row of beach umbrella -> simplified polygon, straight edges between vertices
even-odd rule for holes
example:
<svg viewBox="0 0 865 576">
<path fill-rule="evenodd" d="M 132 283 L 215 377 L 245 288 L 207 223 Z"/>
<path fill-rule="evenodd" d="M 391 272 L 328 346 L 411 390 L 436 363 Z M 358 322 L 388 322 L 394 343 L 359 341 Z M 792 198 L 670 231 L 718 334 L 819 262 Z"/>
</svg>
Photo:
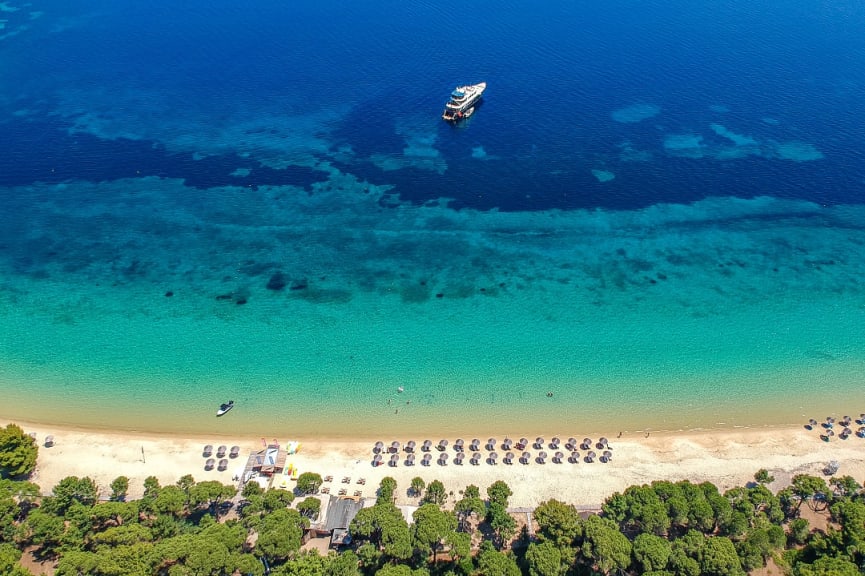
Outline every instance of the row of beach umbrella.
<svg viewBox="0 0 865 576">
<path fill-rule="evenodd" d="M 498 462 L 500 455 L 496 452 L 489 452 L 486 457 L 480 452 L 457 452 L 453 458 L 453 464 L 462 465 L 467 458 L 470 465 L 478 465 L 483 461 L 492 465 Z M 552 462 L 558 464 L 566 462 L 574 464 L 580 462 L 581 454 L 577 451 L 572 451 L 568 454 L 561 451 L 555 451 L 551 456 L 545 451 L 540 451 L 535 458 L 535 463 L 544 464 L 549 457 Z M 519 454 L 509 451 L 502 456 L 502 461 L 506 464 L 517 462 L 521 464 L 529 464 L 532 460 L 532 454 L 526 450 Z M 372 465 L 376 467 L 386 464 L 391 467 L 400 465 L 401 455 L 397 452 L 390 454 L 386 462 L 383 453 L 377 453 L 373 456 Z M 405 457 L 404 464 L 409 467 L 418 463 L 423 466 L 431 466 L 433 459 L 433 454 L 425 453 L 418 461 L 416 453 L 408 453 Z M 594 450 L 589 450 L 581 460 L 591 463 L 597 459 L 604 463 L 608 463 L 612 458 L 612 452 L 604 449 L 599 456 Z M 450 454 L 443 452 L 438 455 L 437 464 L 442 466 L 447 465 Z"/>
<path fill-rule="evenodd" d="M 860 425 L 855 432 L 850 427 L 854 420 L 849 416 L 845 416 L 837 421 L 833 416 L 828 416 L 823 423 L 819 423 L 816 419 L 811 418 L 806 426 L 809 430 L 821 427 L 823 428 L 821 436 L 825 441 L 836 436 L 836 423 L 840 429 L 837 434 L 840 439 L 845 440 L 854 435 L 861 438 L 865 438 L 865 413 L 861 413 L 859 418 L 855 420 L 855 423 Z"/>
<path fill-rule="evenodd" d="M 228 467 L 228 459 L 223 458 L 219 460 L 217 467 L 219 472 L 225 471 Z M 204 470 L 208 471 L 212 470 L 216 464 L 215 458 L 208 458 L 205 463 Z"/>
<path fill-rule="evenodd" d="M 551 438 L 548 445 L 544 437 L 537 437 L 532 444 L 527 438 L 521 438 L 515 442 L 511 438 L 506 438 L 501 442 L 500 449 L 506 452 L 512 450 L 523 451 L 531 445 L 534 449 L 541 450 L 548 448 L 557 452 L 561 447 L 572 452 L 578 449 L 589 450 L 594 447 L 600 450 L 610 450 L 608 438 L 602 437 L 595 443 L 589 438 L 585 438 L 579 443 L 576 438 L 571 437 L 563 444 L 559 437 Z M 393 454 L 399 453 L 401 449 L 410 454 L 414 453 L 419 450 L 423 452 L 430 452 L 434 449 L 440 452 L 445 452 L 449 445 L 449 440 L 443 439 L 436 444 L 429 440 L 425 440 L 419 445 L 413 440 L 406 442 L 404 446 L 395 440 L 386 445 L 381 441 L 376 442 L 373 448 L 373 453 L 379 455 L 384 453 Z M 482 443 L 480 439 L 472 439 L 468 444 L 461 438 L 454 441 L 453 450 L 458 453 L 470 452 L 475 453 L 480 451 Z M 499 447 L 498 441 L 494 438 L 489 438 L 483 445 L 484 450 L 494 453 Z"/>
<path fill-rule="evenodd" d="M 213 445 L 205 445 L 202 451 L 202 456 L 205 458 L 210 458 L 213 454 Z M 216 458 L 224 458 L 228 449 L 226 445 L 220 445 L 216 451 Z M 240 452 L 240 447 L 235 445 L 231 447 L 230 452 L 228 455 L 231 459 L 237 458 Z"/>
</svg>

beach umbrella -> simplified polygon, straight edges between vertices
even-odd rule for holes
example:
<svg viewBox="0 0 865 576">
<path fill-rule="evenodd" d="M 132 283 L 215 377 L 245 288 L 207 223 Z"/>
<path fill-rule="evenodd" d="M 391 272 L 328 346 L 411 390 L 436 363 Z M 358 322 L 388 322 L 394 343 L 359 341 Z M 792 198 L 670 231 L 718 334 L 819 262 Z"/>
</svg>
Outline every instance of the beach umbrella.
<svg viewBox="0 0 865 576">
<path fill-rule="evenodd" d="M 482 457 L 482 455 L 478 452 L 476 452 L 472 454 L 471 461 L 472 464 L 478 464 Z"/>
<path fill-rule="evenodd" d="M 582 449 L 588 449 L 590 448 L 592 444 L 592 440 L 589 438 L 584 438 L 582 443 L 581 446 Z"/>
<path fill-rule="evenodd" d="M 432 443 L 430 440 L 424 440 L 422 444 L 422 451 L 427 452 L 431 449 Z"/>
<path fill-rule="evenodd" d="M 448 440 L 444 439 L 441 439 L 438 444 L 437 449 L 441 451 L 444 451 L 448 445 Z"/>
<path fill-rule="evenodd" d="M 217 448 L 216 458 L 222 458 L 224 457 L 227 450 L 227 446 L 223 445 L 222 445 Z"/>
<path fill-rule="evenodd" d="M 453 447 L 455 451 L 459 452 L 463 451 L 464 444 L 464 440 L 460 438 L 458 438 L 455 442 Z"/>
<path fill-rule="evenodd" d="M 503 440 L 502 447 L 505 450 L 510 450 L 510 449 L 512 445 L 512 440 L 507 437 Z"/>
<path fill-rule="evenodd" d="M 373 467 L 376 467 L 380 465 L 382 460 L 382 456 L 380 454 L 376 454 L 373 458 L 372 465 L 373 463 Z"/>
<path fill-rule="evenodd" d="M 504 457 L 503 461 L 507 464 L 511 464 L 515 456 L 513 452 L 507 452 Z"/>
<path fill-rule="evenodd" d="M 552 449 L 557 449 L 560 443 L 560 439 L 557 437 L 553 437 L 550 444 Z"/>
<path fill-rule="evenodd" d="M 830 429 L 826 433 L 827 436 L 834 436 L 834 431 Z"/>
<path fill-rule="evenodd" d="M 861 438 L 865 438 L 865 426 L 861 426 L 863 427 L 858 428 L 856 434 Z"/>
<path fill-rule="evenodd" d="M 390 451 L 393 452 L 398 452 L 400 447 L 400 443 L 397 441 L 392 441 L 390 445 Z"/>
<path fill-rule="evenodd" d="M 587 461 L 592 462 L 596 457 L 596 453 L 593 451 L 589 451 L 586 456 Z"/>
<path fill-rule="evenodd" d="M 399 460 L 399 455 L 397 454 L 393 454 L 390 456 L 389 465 L 395 468 L 398 464 Z"/>
<path fill-rule="evenodd" d="M 489 455 L 489 461 L 491 464 L 495 464 L 498 458 L 498 454 L 495 452 L 491 452 Z"/>
<path fill-rule="evenodd" d="M 426 453 L 428 454 L 424 454 L 421 461 L 421 465 L 425 466 L 429 466 L 429 464 L 432 458 L 432 454 Z"/>
<path fill-rule="evenodd" d="M 213 450 L 213 446 L 211 445 L 206 445 L 203 449 L 203 450 L 202 454 L 205 458 L 210 456 L 211 455 Z"/>
<path fill-rule="evenodd" d="M 454 462 L 455 464 L 460 465 L 462 464 L 465 454 L 462 452 L 458 452 L 455 457 Z"/>
<path fill-rule="evenodd" d="M 496 439 L 494 438 L 489 438 L 486 444 L 486 449 L 490 451 L 494 450 L 496 446 Z"/>
<path fill-rule="evenodd" d="M 537 437 L 534 444 L 535 448 L 539 449 L 543 447 L 545 443 L 545 441 L 543 437 Z"/>
<path fill-rule="evenodd" d="M 852 434 L 852 430 L 848 427 L 845 427 L 842 432 L 842 434 L 847 435 L 849 435 L 848 436 Z"/>
<path fill-rule="evenodd" d="M 561 463 L 563 458 L 564 458 L 564 453 L 560 451 L 557 451 L 554 456 L 554 459 L 553 459 L 555 463 Z"/>
<path fill-rule="evenodd" d="M 205 467 L 204 467 L 206 471 L 212 470 L 215 464 L 215 460 L 212 458 L 210 458 L 206 460 Z"/>
<path fill-rule="evenodd" d="M 539 462 L 543 464 L 544 463 L 546 458 L 547 458 L 547 454 L 545 451 L 541 451 L 540 453 L 539 451 L 538 458 Z"/>
<path fill-rule="evenodd" d="M 818 423 L 815 418 L 811 418 L 810 420 L 809 418 L 809 424 L 812 426 L 816 426 Z"/>
<path fill-rule="evenodd" d="M 406 443 L 404 450 L 407 452 L 414 452 L 416 446 L 416 442 L 413 440 L 411 440 Z"/>
<path fill-rule="evenodd" d="M 380 441 L 377 441 L 374 446 L 373 451 L 376 454 L 381 452 L 382 451 L 384 447 L 384 443 Z"/>
<path fill-rule="evenodd" d="M 601 446 L 601 448 L 604 448 L 608 446 L 608 439 L 605 437 L 601 437 L 598 442 Z"/>
<path fill-rule="evenodd" d="M 470 450 L 474 452 L 478 450 L 480 445 L 480 440 L 476 438 L 471 441 L 470 446 Z"/>
<path fill-rule="evenodd" d="M 521 437 L 517 445 L 517 448 L 521 450 L 525 448 L 528 444 L 528 439 L 523 437 L 522 439 Z"/>
<path fill-rule="evenodd" d="M 228 459 L 222 458 L 219 462 L 217 467 L 218 471 L 224 471 L 227 469 L 228 465 Z"/>
<path fill-rule="evenodd" d="M 528 464 L 530 461 L 531 457 L 531 453 L 527 451 L 522 453 L 520 461 L 524 464 Z"/>
<path fill-rule="evenodd" d="M 410 465 L 408 466 L 414 465 L 415 459 L 416 457 L 414 453 L 411 453 L 407 456 L 406 461 L 406 465 Z"/>
<path fill-rule="evenodd" d="M 240 447 L 235 445 L 231 447 L 229 455 L 230 458 L 234 458 L 238 457 L 240 451 Z"/>
<path fill-rule="evenodd" d="M 447 461 L 448 457 L 448 453 L 441 453 L 438 459 L 438 463 L 441 465 L 445 465 Z"/>
<path fill-rule="evenodd" d="M 569 437 L 565 446 L 565 447 L 570 450 L 574 450 L 575 449 L 577 445 L 577 441 L 574 437 Z"/>
<path fill-rule="evenodd" d="M 569 460 L 573 463 L 578 463 L 580 457 L 580 453 L 577 451 L 572 451 Z"/>
</svg>

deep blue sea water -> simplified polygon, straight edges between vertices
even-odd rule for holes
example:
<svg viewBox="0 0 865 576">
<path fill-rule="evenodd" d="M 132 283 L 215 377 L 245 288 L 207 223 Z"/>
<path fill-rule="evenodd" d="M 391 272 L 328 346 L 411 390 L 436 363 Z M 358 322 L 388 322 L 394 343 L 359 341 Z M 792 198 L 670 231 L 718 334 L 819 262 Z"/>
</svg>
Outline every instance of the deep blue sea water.
<svg viewBox="0 0 865 576">
<path fill-rule="evenodd" d="M 373 323 L 377 304 L 359 304 L 359 294 L 400 294 L 408 311 L 401 331 L 422 338 L 447 318 L 413 315 L 438 300 L 488 297 L 494 288 L 530 291 L 489 314 L 543 309 L 514 335 L 533 332 L 592 348 L 591 329 L 618 321 L 623 343 L 634 313 L 684 306 L 663 319 L 682 342 L 708 327 L 689 322 L 717 314 L 757 339 L 773 316 L 762 317 L 760 298 L 787 311 L 806 305 L 811 296 L 830 308 L 834 294 L 852 298 L 851 308 L 836 308 L 839 325 L 861 313 L 859 206 L 865 202 L 865 8 L 862 2 L 632 1 L 474 2 L 468 15 L 440 2 L 273 1 L 229 4 L 191 0 L 180 5 L 136 2 L 10 0 L 0 5 L 0 267 L 5 271 L 5 322 L 19 339 L 0 346 L 0 359 L 12 374 L 48 382 L 77 363 L 74 352 L 53 364 L 30 349 L 27 319 L 50 317 L 42 342 L 89 337 L 49 328 L 122 313 L 152 331 L 152 317 L 168 314 L 189 320 L 174 327 L 178 334 L 194 329 L 197 316 L 225 319 L 226 309 L 164 312 L 164 292 L 193 292 L 207 302 L 227 293 L 253 306 L 271 295 L 263 286 L 277 269 L 321 291 L 303 300 L 326 307 L 350 300 L 359 307 L 351 313 L 329 310 L 304 319 L 323 330 L 333 322 Z M 488 82 L 483 102 L 469 121 L 453 127 L 439 117 L 455 84 Z M 549 375 L 542 341 L 522 363 L 527 375 L 591 381 L 603 368 L 580 360 Z M 149 374 L 146 362 L 126 369 L 140 378 L 231 380 L 202 359 L 191 367 L 180 362 Z M 369 378 L 390 391 L 423 354 L 406 350 L 393 367 Z M 262 380 L 291 388 L 314 360 L 281 370 L 271 359 Z M 558 318 L 550 303 L 587 310 L 570 332 L 542 326 Z M 828 329 L 805 347 L 804 358 L 824 357 L 823 343 L 846 339 Z M 792 362 L 798 343 L 761 356 L 762 367 Z M 446 371 L 464 385 L 481 363 L 476 357 Z M 439 255 L 441 230 L 457 230 L 464 242 Z M 284 344 L 245 324 L 267 354 Z M 321 381 L 345 376 L 338 356 L 323 355 L 334 371 L 315 375 Z M 715 352 L 700 348 L 682 363 L 702 367 Z M 494 358 L 511 358 L 515 349 L 490 337 Z M 865 357 L 858 341 L 842 346 L 850 363 Z M 654 380 L 672 357 L 627 382 Z M 662 297 L 645 291 L 670 279 L 681 282 Z M 564 286 L 578 286 L 576 301 L 552 296 Z M 731 349 L 719 364 L 742 376 Z M 729 200 L 764 198 L 790 202 L 746 205 Z M 608 358 L 610 365 L 632 365 L 640 345 L 634 355 Z M 582 246 L 565 255 L 559 234 Z M 751 305 L 733 322 L 723 310 Z M 189 355 L 224 349 L 218 339 Z M 255 309 L 248 316 L 270 320 L 275 311 Z M 461 330 L 485 330 L 474 315 Z M 125 293 L 100 293 L 105 286 L 126 286 Z M 762 221 L 780 228 L 764 238 Z M 141 303 L 136 289 L 159 296 Z M 836 264 L 845 268 L 830 278 L 822 276 Z M 118 361 L 95 354 L 92 365 Z M 736 340 L 742 333 L 732 328 L 721 337 Z M 82 375 L 69 386 L 87 388 Z M 800 337 L 798 320 L 786 329 Z"/>
</svg>

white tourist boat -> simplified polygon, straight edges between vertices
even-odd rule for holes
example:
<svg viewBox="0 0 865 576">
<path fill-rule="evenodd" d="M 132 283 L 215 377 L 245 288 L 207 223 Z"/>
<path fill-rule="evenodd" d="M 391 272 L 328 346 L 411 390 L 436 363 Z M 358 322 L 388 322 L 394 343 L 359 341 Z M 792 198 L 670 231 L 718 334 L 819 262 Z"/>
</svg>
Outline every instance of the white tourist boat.
<svg viewBox="0 0 865 576">
<path fill-rule="evenodd" d="M 474 111 L 476 103 L 480 100 L 487 85 L 485 81 L 474 85 L 457 86 L 453 91 L 442 115 L 443 119 L 450 122 L 457 122 L 470 116 Z"/>
<path fill-rule="evenodd" d="M 219 417 L 224 415 L 234 407 L 234 401 L 230 400 L 229 402 L 221 404 L 219 408 L 216 413 L 216 416 Z"/>
</svg>

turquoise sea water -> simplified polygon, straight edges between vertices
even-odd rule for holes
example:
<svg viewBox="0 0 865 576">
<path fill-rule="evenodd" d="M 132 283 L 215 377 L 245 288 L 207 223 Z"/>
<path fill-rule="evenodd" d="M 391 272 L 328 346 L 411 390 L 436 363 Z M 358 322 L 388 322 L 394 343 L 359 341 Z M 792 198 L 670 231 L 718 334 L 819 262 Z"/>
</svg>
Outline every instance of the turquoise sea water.
<svg viewBox="0 0 865 576">
<path fill-rule="evenodd" d="M 788 424 L 831 414 L 865 412 L 865 222 L 862 114 L 865 91 L 864 40 L 852 31 L 865 15 L 860 5 L 776 13 L 733 2 L 721 11 L 663 4 L 589 6 L 555 3 L 528 18 L 518 2 L 507 3 L 483 21 L 457 23 L 433 4 L 407 2 L 367 28 L 356 25 L 363 8 L 265 2 L 255 13 L 236 6 L 224 13 L 194 2 L 179 12 L 82 2 L 2 3 L 0 66 L 9 80 L 0 93 L 0 372 L 0 417 L 69 425 L 151 431 L 353 436 L 416 433 L 466 435 L 628 431 Z M 491 87 L 470 123 L 452 129 L 437 118 L 453 83 L 485 79 Z M 476 59 L 454 61 L 441 46 L 476 41 Z M 217 404 L 233 397 L 238 407 L 219 421 L 213 415 Z M 535 97 L 549 113 L 523 115 Z"/>
</svg>

